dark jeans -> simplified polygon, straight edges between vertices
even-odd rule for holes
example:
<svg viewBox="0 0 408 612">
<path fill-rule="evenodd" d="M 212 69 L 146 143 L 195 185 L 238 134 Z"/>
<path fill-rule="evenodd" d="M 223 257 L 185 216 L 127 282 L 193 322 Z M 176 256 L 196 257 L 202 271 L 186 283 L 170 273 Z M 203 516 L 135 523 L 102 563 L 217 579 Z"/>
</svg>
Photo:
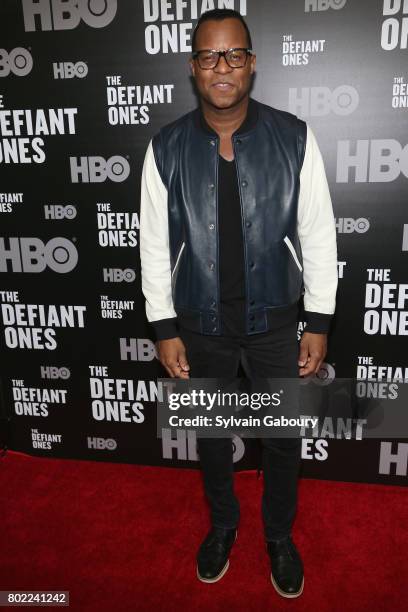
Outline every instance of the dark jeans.
<svg viewBox="0 0 408 612">
<path fill-rule="evenodd" d="M 204 335 L 181 328 L 180 336 L 185 345 L 191 378 L 233 377 L 237 375 L 240 360 L 247 377 L 282 378 L 298 378 L 298 361 L 297 323 L 294 322 L 272 331 L 260 334 L 229 337 Z M 260 438 L 262 445 L 262 466 L 264 478 L 264 487 L 262 501 L 262 515 L 264 527 L 265 540 L 277 539 L 290 534 L 296 511 L 298 478 L 301 461 L 301 438 Z M 210 505 L 212 525 L 225 528 L 232 528 L 238 525 L 240 514 L 239 502 L 234 493 L 233 482 L 233 442 L 230 438 L 197 438 L 197 444 L 204 481 L 204 489 Z"/>
</svg>

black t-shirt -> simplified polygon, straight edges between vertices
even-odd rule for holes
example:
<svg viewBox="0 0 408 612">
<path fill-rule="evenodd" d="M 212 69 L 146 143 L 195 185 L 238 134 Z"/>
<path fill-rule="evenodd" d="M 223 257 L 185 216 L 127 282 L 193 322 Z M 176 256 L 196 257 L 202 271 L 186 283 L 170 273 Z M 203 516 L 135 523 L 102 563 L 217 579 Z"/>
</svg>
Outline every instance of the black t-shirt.
<svg viewBox="0 0 408 612">
<path fill-rule="evenodd" d="M 245 334 L 245 273 L 244 250 L 242 227 L 242 216 L 240 202 L 235 160 L 228 161 L 219 154 L 218 189 L 218 211 L 219 251 L 220 291 L 221 323 L 221 335 L 228 335 Z"/>
</svg>

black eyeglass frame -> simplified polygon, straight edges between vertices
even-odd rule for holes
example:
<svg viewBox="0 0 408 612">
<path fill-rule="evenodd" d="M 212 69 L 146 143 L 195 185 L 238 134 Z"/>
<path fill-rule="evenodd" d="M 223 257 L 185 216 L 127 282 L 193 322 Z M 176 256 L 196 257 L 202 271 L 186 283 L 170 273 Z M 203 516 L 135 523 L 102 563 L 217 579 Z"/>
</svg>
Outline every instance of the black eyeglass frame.
<svg viewBox="0 0 408 612">
<path fill-rule="evenodd" d="M 228 66 L 233 69 L 236 69 L 245 67 L 249 55 L 252 55 L 252 48 L 231 48 L 223 51 L 212 49 L 204 49 L 192 52 L 192 58 L 197 60 L 201 70 L 212 70 L 216 68 L 219 62 L 221 57 L 225 57 L 224 58 Z M 226 55 L 233 51 L 246 51 L 245 61 L 242 66 L 231 66 L 229 63 Z M 218 58 L 214 66 L 207 68 L 202 67 L 198 55 L 203 52 L 209 52 L 218 54 Z"/>
</svg>

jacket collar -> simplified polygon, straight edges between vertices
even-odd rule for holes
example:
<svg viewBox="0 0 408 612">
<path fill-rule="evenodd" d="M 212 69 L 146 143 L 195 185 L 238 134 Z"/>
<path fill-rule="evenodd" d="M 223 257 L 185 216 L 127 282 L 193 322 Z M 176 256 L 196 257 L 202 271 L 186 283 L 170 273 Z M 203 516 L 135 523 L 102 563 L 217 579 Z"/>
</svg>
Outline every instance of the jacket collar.
<svg viewBox="0 0 408 612">
<path fill-rule="evenodd" d="M 258 105 L 257 101 L 250 97 L 248 105 L 247 114 L 243 122 L 233 134 L 233 136 L 244 134 L 253 130 L 256 125 L 258 118 Z M 197 107 L 193 112 L 193 118 L 195 126 L 203 133 L 218 138 L 218 134 L 209 126 L 204 117 L 201 107 Z"/>
</svg>

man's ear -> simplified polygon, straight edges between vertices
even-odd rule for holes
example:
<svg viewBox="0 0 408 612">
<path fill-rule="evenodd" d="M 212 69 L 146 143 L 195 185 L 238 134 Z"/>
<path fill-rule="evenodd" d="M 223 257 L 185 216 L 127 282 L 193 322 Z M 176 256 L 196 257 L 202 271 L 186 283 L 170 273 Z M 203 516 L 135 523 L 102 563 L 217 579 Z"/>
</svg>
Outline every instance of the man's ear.
<svg viewBox="0 0 408 612">
<path fill-rule="evenodd" d="M 256 63 L 256 56 L 254 53 L 251 57 L 251 69 L 250 71 L 252 75 L 255 71 Z"/>
<path fill-rule="evenodd" d="M 194 78 L 195 76 L 195 68 L 194 61 L 195 60 L 191 59 L 189 61 L 191 73 Z"/>
</svg>

